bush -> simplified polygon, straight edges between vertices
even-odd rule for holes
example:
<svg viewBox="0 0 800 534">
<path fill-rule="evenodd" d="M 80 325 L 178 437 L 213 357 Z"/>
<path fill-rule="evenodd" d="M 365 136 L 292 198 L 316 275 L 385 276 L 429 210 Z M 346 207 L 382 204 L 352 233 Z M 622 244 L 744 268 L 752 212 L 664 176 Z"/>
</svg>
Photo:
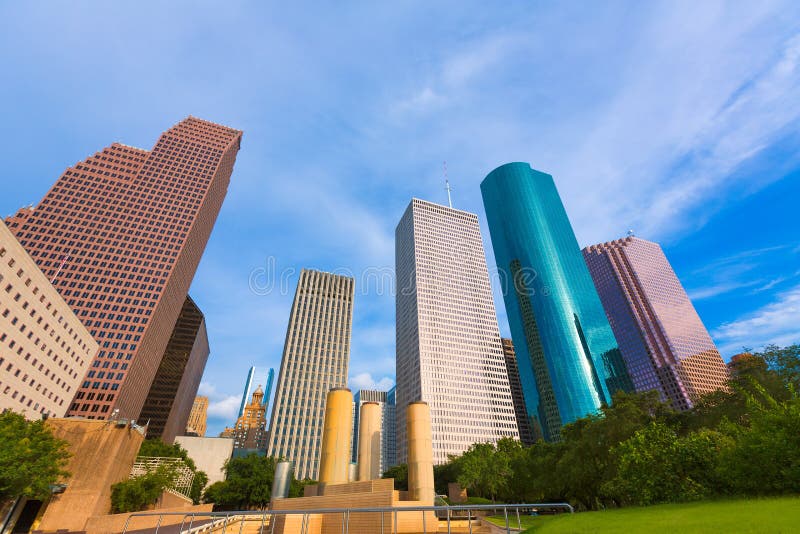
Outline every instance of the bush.
<svg viewBox="0 0 800 534">
<path fill-rule="evenodd" d="M 145 510 L 149 505 L 154 505 L 165 489 L 172 485 L 176 477 L 176 471 L 170 466 L 162 465 L 155 470 L 135 478 L 123 481 L 113 485 L 111 497 L 112 513 L 135 512 Z"/>
</svg>

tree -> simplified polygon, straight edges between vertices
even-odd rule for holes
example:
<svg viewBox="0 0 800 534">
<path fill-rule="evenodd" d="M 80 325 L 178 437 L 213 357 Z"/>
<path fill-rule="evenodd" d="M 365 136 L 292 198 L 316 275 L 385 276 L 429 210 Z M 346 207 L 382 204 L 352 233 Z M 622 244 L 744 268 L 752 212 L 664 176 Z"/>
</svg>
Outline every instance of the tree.
<svg viewBox="0 0 800 534">
<path fill-rule="evenodd" d="M 169 488 L 176 481 L 177 473 L 174 466 L 162 465 L 154 470 L 137 477 L 114 484 L 111 488 L 111 495 L 112 513 L 136 512 L 144 510 L 149 506 L 155 504 L 165 489 Z"/>
<path fill-rule="evenodd" d="M 716 465 L 720 450 L 731 445 L 731 440 L 716 431 L 704 430 L 680 437 L 674 429 L 662 422 L 652 422 L 645 427 L 637 431 L 632 437 L 613 448 L 612 453 L 616 458 L 618 466 L 617 475 L 604 486 L 605 492 L 616 495 L 618 502 L 644 505 L 695 500 L 712 495 L 720 489 Z"/>
<path fill-rule="evenodd" d="M 613 496 L 603 492 L 603 484 L 615 476 L 617 467 L 615 459 L 611 453 L 612 447 L 629 438 L 638 430 L 652 421 L 672 417 L 672 412 L 659 398 L 658 394 L 654 391 L 642 393 L 627 393 L 620 391 L 614 395 L 612 404 L 603 406 L 599 415 L 591 415 L 564 426 L 561 433 L 562 439 L 561 453 L 555 466 L 557 477 L 556 486 L 562 486 L 566 492 L 565 497 L 587 509 L 594 509 L 611 504 L 615 504 Z"/>
<path fill-rule="evenodd" d="M 206 473 L 199 470 L 195 472 L 191 487 L 189 496 L 192 500 L 194 504 L 198 504 L 201 502 L 202 494 L 203 490 L 208 482 L 208 477 Z"/>
<path fill-rule="evenodd" d="M 318 481 L 311 479 L 295 480 L 297 479 L 292 478 L 289 491 L 289 498 L 302 497 L 304 494 L 304 490 L 305 486 L 317 484 Z"/>
<path fill-rule="evenodd" d="M 137 456 L 144 457 L 162 457 L 181 458 L 191 470 L 196 471 L 196 466 L 193 460 L 189 457 L 188 453 L 179 443 L 167 444 L 159 438 L 153 438 L 143 441 Z"/>
<path fill-rule="evenodd" d="M 796 344 L 783 348 L 773 345 L 766 346 L 762 352 L 753 355 L 763 358 L 767 362 L 769 369 L 775 372 L 787 385 L 791 384 L 795 391 L 800 391 L 800 344 Z"/>
<path fill-rule="evenodd" d="M 206 490 L 202 499 L 206 502 L 211 502 L 223 508 L 248 509 L 263 509 L 270 503 L 275 467 L 277 462 L 274 458 L 252 454 L 241 458 L 233 458 L 227 461 L 225 466 L 226 474 L 226 480 L 212 485 Z"/>
<path fill-rule="evenodd" d="M 789 385 L 791 398 L 784 401 L 777 401 L 762 387 L 758 395 L 748 394 L 747 402 L 750 409 L 749 425 L 727 423 L 720 428 L 735 440 L 735 446 L 722 453 L 721 458 L 721 470 L 733 492 L 748 495 L 762 495 L 800 492 L 800 395 Z"/>
<path fill-rule="evenodd" d="M 382 474 L 382 478 L 394 478 L 395 490 L 408 491 L 408 465 L 404 463 L 389 468 L 389 469 Z"/>
<path fill-rule="evenodd" d="M 447 463 L 438 465 L 434 465 L 434 480 L 436 493 L 440 495 L 448 495 L 448 485 L 451 483 L 456 483 L 461 471 L 460 460 L 459 456 L 450 455 Z"/>
<path fill-rule="evenodd" d="M 189 496 L 195 505 L 200 503 L 203 490 L 208 481 L 208 477 L 206 473 L 197 470 L 196 465 L 193 460 L 189 457 L 188 453 L 179 443 L 167 444 L 159 438 L 152 438 L 144 441 L 141 446 L 139 451 L 138 456 L 143 457 L 161 457 L 180 458 L 194 472 L 194 476 L 190 490 Z"/>
<path fill-rule="evenodd" d="M 21 497 L 43 500 L 51 494 L 51 486 L 71 476 L 65 469 L 70 455 L 67 442 L 54 437 L 43 421 L 27 421 L 24 416 L 10 411 L 5 411 L 0 416 L 0 502 Z"/>
<path fill-rule="evenodd" d="M 459 459 L 460 472 L 458 478 L 458 482 L 461 486 L 470 490 L 475 494 L 495 501 L 498 494 L 505 489 L 505 485 L 511 474 L 511 457 L 510 452 L 514 446 L 509 443 L 501 443 L 497 445 L 490 443 L 478 443 L 471 446 Z"/>
</svg>

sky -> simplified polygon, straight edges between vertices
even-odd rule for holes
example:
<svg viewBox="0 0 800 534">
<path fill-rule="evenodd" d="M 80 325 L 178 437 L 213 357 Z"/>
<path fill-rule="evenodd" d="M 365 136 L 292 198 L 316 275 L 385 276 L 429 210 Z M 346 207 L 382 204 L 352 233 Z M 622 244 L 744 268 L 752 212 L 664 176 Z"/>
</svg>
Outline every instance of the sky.
<svg viewBox="0 0 800 534">
<path fill-rule="evenodd" d="M 307 4 L 303 2 L 4 2 L 0 4 L 0 110 L 0 215 L 37 202 L 65 169 L 115 141 L 150 149 L 162 131 L 190 114 L 245 131 L 226 199 L 190 292 L 206 315 L 211 351 L 200 391 L 211 398 L 208 436 L 234 421 L 249 366 L 279 368 L 292 297 L 302 267 L 353 274 L 357 278 L 349 385 L 386 388 L 394 383 L 394 301 L 386 275 L 394 265 L 394 229 L 412 196 L 446 204 L 444 161 L 455 207 L 479 214 L 490 269 L 495 267 L 478 184 L 495 166 L 523 160 L 554 177 L 581 246 L 619 238 L 632 228 L 639 237 L 660 242 L 725 359 L 744 348 L 800 342 L 800 129 L 800 3 L 795 1 L 707 2 L 344 2 Z M 494 291 L 500 330 L 509 335 L 501 295 Z"/>
</svg>

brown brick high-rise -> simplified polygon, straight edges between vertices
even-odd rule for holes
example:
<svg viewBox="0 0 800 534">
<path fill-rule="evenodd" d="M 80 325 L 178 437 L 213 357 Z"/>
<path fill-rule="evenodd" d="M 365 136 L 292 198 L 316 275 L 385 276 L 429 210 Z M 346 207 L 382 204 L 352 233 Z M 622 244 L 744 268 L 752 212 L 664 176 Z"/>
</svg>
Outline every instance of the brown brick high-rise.
<svg viewBox="0 0 800 534">
<path fill-rule="evenodd" d="M 36 208 L 25 208 L 9 219 L 9 227 L 62 295 L 101 346 L 70 407 L 67 414 L 106 419 L 116 407 L 122 417 L 138 418 L 188 293 L 190 285 L 225 196 L 242 135 L 240 131 L 191 117 L 164 132 L 150 152 L 116 143 L 65 171 Z"/>
</svg>

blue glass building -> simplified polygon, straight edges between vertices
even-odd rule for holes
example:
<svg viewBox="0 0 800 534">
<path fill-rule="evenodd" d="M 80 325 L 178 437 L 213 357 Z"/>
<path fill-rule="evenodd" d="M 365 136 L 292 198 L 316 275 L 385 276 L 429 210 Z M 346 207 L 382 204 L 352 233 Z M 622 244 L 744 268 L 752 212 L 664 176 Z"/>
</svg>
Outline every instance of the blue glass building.
<svg viewBox="0 0 800 534">
<path fill-rule="evenodd" d="M 493 170 L 480 185 L 511 331 L 516 352 L 525 401 L 534 432 L 549 441 L 560 440 L 560 426 L 597 411 L 603 403 L 610 403 L 613 391 L 633 389 L 614 336 L 555 185 L 552 176 L 532 169 L 528 163 L 510 163 Z"/>
</svg>

